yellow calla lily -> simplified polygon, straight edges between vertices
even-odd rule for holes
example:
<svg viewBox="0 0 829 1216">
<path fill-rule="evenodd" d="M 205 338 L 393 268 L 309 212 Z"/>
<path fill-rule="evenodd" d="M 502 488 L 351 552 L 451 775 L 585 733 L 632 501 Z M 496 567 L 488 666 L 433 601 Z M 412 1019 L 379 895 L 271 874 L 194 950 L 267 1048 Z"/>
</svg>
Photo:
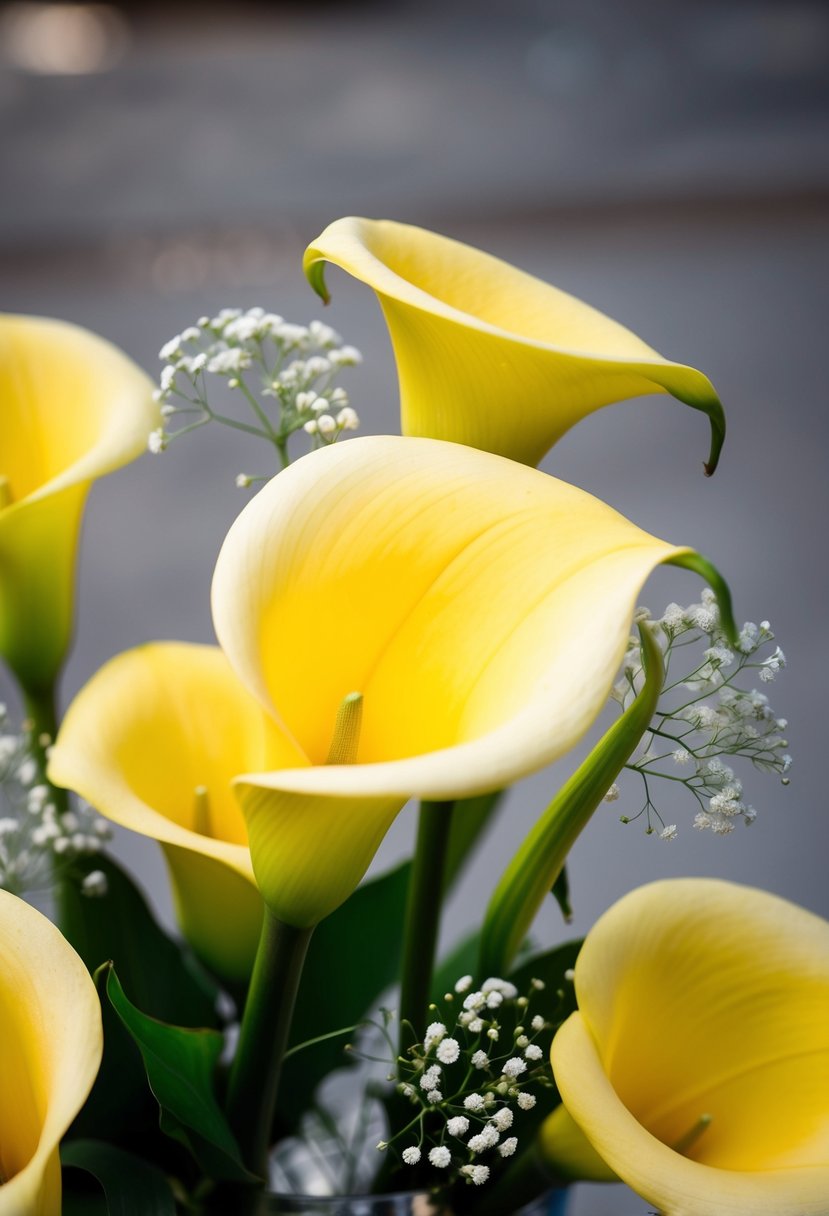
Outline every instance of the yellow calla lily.
<svg viewBox="0 0 829 1216">
<path fill-rule="evenodd" d="M 334 221 L 306 250 L 303 266 L 313 288 L 328 302 L 323 267 L 330 261 L 375 290 L 386 319 L 398 364 L 403 434 L 445 439 L 485 449 L 534 466 L 577 420 L 612 402 L 647 394 L 666 392 L 709 416 L 712 436 L 706 472 L 714 472 L 725 433 L 723 408 L 710 381 L 697 370 L 665 359 L 626 328 L 573 297 L 496 258 L 454 240 L 405 224 L 351 217 Z"/>
<path fill-rule="evenodd" d="M 582 1132 L 608 1167 L 666 1216 L 825 1216 L 829 1210 L 829 923 L 780 898 L 758 890 L 716 880 L 682 879 L 653 883 L 624 896 L 591 929 L 577 962 L 575 982 L 579 1008 L 558 1031 L 552 1046 L 553 1070 L 564 1104 L 544 1128 L 543 1147 L 548 1159 L 579 1174 L 580 1157 L 572 1142 Z"/>
<path fill-rule="evenodd" d="M 159 419 L 150 379 L 112 344 L 79 327 L 58 320 L 8 315 L 0 317 L 0 426 L 4 435 L 0 460 L 0 651 L 30 697 L 40 697 L 50 689 L 65 655 L 72 631 L 75 553 L 84 501 L 92 481 L 133 459 L 146 449 L 148 435 Z"/>
<path fill-rule="evenodd" d="M 161 842 L 170 873 L 178 919 L 185 937 L 201 957 L 221 976 L 239 983 L 248 979 L 261 928 L 262 901 L 254 883 L 244 821 L 231 788 L 233 777 L 252 768 L 301 764 L 305 761 L 288 739 L 282 738 L 236 678 L 218 647 L 158 642 L 125 652 L 107 663 L 75 698 L 61 726 L 49 763 L 49 777 L 55 784 L 74 789 L 112 821 Z"/>
<path fill-rule="evenodd" d="M 0 1216 L 58 1216 L 61 1206 L 60 1140 L 83 1104 L 97 1074 L 102 1054 L 101 1007 L 92 981 L 81 959 L 47 918 L 12 894 L 0 889 L 0 1073 L 4 1081 L 0 1093 Z"/>
<path fill-rule="evenodd" d="M 213 582 L 213 613 L 218 639 L 240 678 L 307 759 L 305 767 L 240 775 L 234 784 L 246 817 L 256 881 L 277 920 L 307 928 L 332 911 L 359 882 L 384 832 L 407 798 L 452 799 L 503 787 L 554 759 L 575 744 L 602 707 L 623 653 L 640 587 L 655 565 L 690 554 L 648 535 L 596 499 L 549 476 L 488 453 L 436 440 L 371 436 L 316 451 L 281 473 L 247 506 L 230 530 L 219 557 Z M 362 726 L 348 763 L 329 763 L 338 712 L 353 692 L 362 695 Z"/>
</svg>

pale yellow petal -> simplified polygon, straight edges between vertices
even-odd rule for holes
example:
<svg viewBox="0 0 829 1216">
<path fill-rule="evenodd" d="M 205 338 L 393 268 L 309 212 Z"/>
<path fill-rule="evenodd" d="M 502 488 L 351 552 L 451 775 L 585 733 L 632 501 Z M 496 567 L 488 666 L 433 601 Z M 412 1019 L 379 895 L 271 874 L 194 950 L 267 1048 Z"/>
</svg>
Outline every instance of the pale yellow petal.
<svg viewBox="0 0 829 1216">
<path fill-rule="evenodd" d="M 713 436 L 707 471 L 715 467 L 725 428 L 721 405 L 709 380 L 697 370 L 665 359 L 626 328 L 573 297 L 489 255 L 448 238 L 405 224 L 351 217 L 332 223 L 305 252 L 305 271 L 313 285 L 325 298 L 324 263 L 332 262 L 374 289 L 384 312 L 397 360 L 404 434 L 446 439 L 502 454 L 535 465 L 548 449 L 579 419 L 609 403 L 640 395 L 667 392 L 710 416 Z"/>
<path fill-rule="evenodd" d="M 652 884 L 624 897 L 590 931 L 575 971 L 579 1010 L 557 1034 L 553 1048 L 554 1073 L 566 1107 L 599 1153 L 620 1176 L 668 1216 L 726 1216 L 743 1213 L 825 1216 L 829 1182 L 829 923 L 768 893 L 721 882 L 689 879 Z M 711 1121 L 681 1153 L 674 1149 L 701 1120 Z"/>
<path fill-rule="evenodd" d="M 0 1070 L 3 1078 L 0 1105 L 0 1216 L 58 1216 L 61 1190 L 58 1148 L 60 1140 L 83 1104 L 98 1071 L 102 1050 L 100 1003 L 86 967 L 58 931 L 45 917 L 16 897 L 0 889 Z"/>
<path fill-rule="evenodd" d="M 583 733 L 603 704 L 624 649 L 640 586 L 656 564 L 684 552 L 650 536 L 589 495 L 554 479 L 487 453 L 431 440 L 373 436 L 320 450 L 294 464 L 260 492 L 232 527 L 218 560 L 213 591 L 214 619 L 220 642 L 241 678 L 309 757 L 314 767 L 256 777 L 258 783 L 285 791 L 352 798 L 418 795 L 431 798 L 458 797 L 506 785 L 566 751 Z M 346 694 L 363 693 L 363 728 L 356 764 L 325 767 L 338 707 Z"/>
<path fill-rule="evenodd" d="M 156 642 L 125 653 L 106 664 L 76 697 L 64 720 L 50 760 L 49 775 L 55 783 L 75 790 L 112 821 L 160 841 L 166 848 L 183 927 L 202 956 L 224 975 L 237 957 L 236 970 L 244 973 L 255 948 L 261 916 L 253 881 L 244 820 L 230 783 L 239 772 L 266 766 L 304 764 L 304 757 L 268 723 L 257 704 L 243 689 L 218 647 Z M 237 956 L 230 944 L 238 931 Z"/>
<path fill-rule="evenodd" d="M 113 345 L 79 327 L 44 318 L 0 316 L 0 427 L 4 439 L 0 453 L 0 650 L 29 694 L 50 687 L 71 637 L 75 554 L 85 496 L 92 481 L 135 458 L 146 448 L 149 431 L 158 425 L 159 414 L 149 378 Z"/>
<path fill-rule="evenodd" d="M 276 919 L 299 928 L 311 927 L 330 914 L 348 898 L 361 881 L 386 831 L 406 800 L 405 796 L 378 798 L 354 798 L 287 792 L 269 787 L 265 777 L 241 777 L 235 784 L 247 820 L 254 871 L 261 892 Z"/>
</svg>

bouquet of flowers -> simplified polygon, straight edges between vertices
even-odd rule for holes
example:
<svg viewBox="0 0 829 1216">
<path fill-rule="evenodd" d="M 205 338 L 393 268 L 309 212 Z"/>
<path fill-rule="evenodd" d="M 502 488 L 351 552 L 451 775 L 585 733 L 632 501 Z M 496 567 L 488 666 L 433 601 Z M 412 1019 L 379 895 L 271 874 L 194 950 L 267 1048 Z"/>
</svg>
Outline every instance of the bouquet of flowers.
<svg viewBox="0 0 829 1216">
<path fill-rule="evenodd" d="M 334 264 L 375 290 L 390 332 L 400 381 L 401 435 L 352 437 L 360 422 L 341 381 L 361 355 L 325 323 L 296 324 L 259 307 L 202 317 L 164 345 L 158 385 L 107 342 L 66 322 L 13 316 L 0 319 L 4 456 L 0 478 L 0 651 L 24 698 L 25 722 L 0 722 L 0 1065 L 0 1216 L 284 1212 L 560 1213 L 574 1179 L 624 1180 L 664 1216 L 829 1216 L 829 923 L 773 895 L 727 882 L 689 878 L 649 883 L 611 906 L 583 940 L 554 944 L 532 935 L 537 912 L 552 898 L 569 917 L 567 854 L 595 810 L 631 781 L 647 833 L 673 839 L 653 796 L 662 779 L 686 786 L 698 829 L 724 835 L 754 819 L 735 761 L 789 781 L 786 726 L 763 689 L 786 663 L 768 622 L 736 624 L 723 574 L 694 548 L 650 535 L 603 503 L 535 466 L 578 419 L 622 398 L 664 392 L 708 416 L 711 437 L 706 473 L 715 472 L 726 427 L 712 383 L 578 300 L 484 253 L 406 224 L 350 218 L 332 223 L 304 254 L 309 283 L 326 301 L 325 264 Z M 156 641 L 111 658 L 59 718 L 55 691 L 72 633 L 75 554 L 86 492 L 96 478 L 211 422 L 263 439 L 262 470 L 236 477 L 253 494 L 227 535 L 215 568 L 211 601 L 218 646 Z M 618 716 L 542 812 L 481 904 L 478 930 L 439 955 L 441 908 L 512 783 L 572 751 L 611 698 Z M 107 851 L 111 822 L 159 841 L 167 863 L 180 934 L 167 934 L 134 881 Z M 637 606 L 644 580 L 662 563 L 683 568 L 697 580 L 696 601 L 655 616 Z M 414 855 L 386 873 L 365 875 L 388 828 L 410 799 L 420 800 Z M 22 897 L 49 890 L 54 923 Z"/>
</svg>

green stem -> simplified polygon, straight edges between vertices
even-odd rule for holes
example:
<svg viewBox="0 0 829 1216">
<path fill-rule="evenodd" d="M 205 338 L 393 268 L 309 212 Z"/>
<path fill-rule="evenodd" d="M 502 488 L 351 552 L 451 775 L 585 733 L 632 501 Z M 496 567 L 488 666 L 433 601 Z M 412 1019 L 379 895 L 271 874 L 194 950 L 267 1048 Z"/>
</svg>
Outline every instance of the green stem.
<svg viewBox="0 0 829 1216">
<path fill-rule="evenodd" d="M 482 975 L 500 975 L 506 972 L 529 929 L 535 916 L 558 876 L 572 846 L 647 729 L 656 709 L 664 678 L 664 666 L 660 647 L 648 628 L 639 626 L 646 678 L 641 692 L 561 789 L 525 839 L 498 883 L 487 910 L 481 938 L 480 971 Z"/>
<path fill-rule="evenodd" d="M 48 745 L 40 742 L 47 737 L 52 743 L 56 736 L 58 723 L 56 685 L 53 683 L 38 690 L 23 689 L 25 715 L 30 724 L 34 758 L 37 765 L 39 780 L 50 785 L 53 793 L 52 800 L 60 813 L 68 808 L 68 796 L 67 791 L 51 786 L 46 777 L 47 761 L 46 749 Z"/>
<path fill-rule="evenodd" d="M 262 1177 L 266 1177 L 267 1155 L 281 1069 L 285 1053 L 302 970 L 313 928 L 299 929 L 279 922 L 266 907 L 261 935 L 240 1031 L 240 1037 L 230 1073 L 226 1103 L 227 1113 L 247 1166 Z"/>
<path fill-rule="evenodd" d="M 432 995 L 430 990 L 439 929 L 444 883 L 444 871 L 452 822 L 453 802 L 425 802 L 421 803 L 404 926 L 399 1016 L 400 1022 L 400 1054 L 414 1042 L 405 1022 L 419 1028 Z"/>
</svg>

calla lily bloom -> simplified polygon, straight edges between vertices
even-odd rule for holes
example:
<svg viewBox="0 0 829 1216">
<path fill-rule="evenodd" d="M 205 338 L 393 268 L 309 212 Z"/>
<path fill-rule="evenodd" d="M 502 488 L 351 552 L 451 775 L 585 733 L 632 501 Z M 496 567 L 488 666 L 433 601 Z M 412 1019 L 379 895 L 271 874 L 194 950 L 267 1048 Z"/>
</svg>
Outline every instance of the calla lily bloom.
<svg viewBox="0 0 829 1216">
<path fill-rule="evenodd" d="M 581 1161 L 573 1142 L 581 1133 L 608 1167 L 666 1216 L 825 1216 L 829 1208 L 829 923 L 787 901 L 758 890 L 716 880 L 682 879 L 653 883 L 624 896 L 590 930 L 576 964 L 575 984 L 579 1008 L 558 1031 L 552 1046 L 553 1070 L 564 1104 L 545 1125 L 542 1144 L 548 1159 L 578 1174 Z"/>
<path fill-rule="evenodd" d="M 96 989 L 82 961 L 50 921 L 20 899 L 0 889 L 0 1075 L 4 1078 L 0 1095 L 0 1216 L 56 1216 L 62 1206 L 59 1142 L 86 1099 L 98 1071 L 102 1053 L 101 1011 Z"/>
<path fill-rule="evenodd" d="M 712 436 L 706 472 L 714 472 L 725 432 L 724 412 L 711 382 L 695 369 L 667 360 L 623 326 L 570 295 L 498 259 L 456 241 L 406 224 L 350 217 L 333 222 L 305 251 L 304 268 L 311 284 L 327 303 L 324 264 L 331 262 L 374 289 L 386 319 L 398 364 L 403 434 L 445 439 L 487 450 L 533 465 L 581 418 L 610 403 L 645 394 L 668 393 L 709 416 Z"/>
<path fill-rule="evenodd" d="M 231 788 L 232 778 L 252 768 L 303 764 L 303 756 L 273 728 L 255 700 L 244 690 L 218 647 L 161 642 L 136 648 L 112 659 L 88 683 L 69 708 L 50 756 L 49 777 L 54 783 L 74 789 L 112 821 L 161 842 L 171 876 L 176 910 L 183 934 L 198 954 L 221 976 L 240 983 L 248 979 L 261 928 L 262 901 L 254 883 L 244 820 Z"/>
<path fill-rule="evenodd" d="M 388 826 L 409 797 L 456 799 L 507 786 L 566 752 L 586 730 L 605 702 L 628 637 L 632 614 L 642 583 L 659 562 L 693 560 L 693 554 L 650 536 L 589 495 L 560 481 L 492 454 L 436 440 L 372 436 L 315 451 L 278 475 L 245 508 L 225 539 L 213 580 L 213 613 L 218 639 L 239 677 L 305 757 L 305 766 L 240 775 L 234 784 L 246 818 L 255 877 L 276 919 L 307 928 L 329 913 L 356 887 Z M 342 748 L 342 708 L 358 702 L 363 720 Z"/>
<path fill-rule="evenodd" d="M 75 552 L 84 502 L 92 481 L 130 461 L 146 449 L 148 435 L 159 419 L 150 379 L 113 345 L 81 328 L 59 321 L 33 317 L 0 316 L 0 424 L 3 440 L 0 462 L 0 651 L 30 697 L 41 695 L 51 687 L 65 654 L 72 631 Z"/>
</svg>

